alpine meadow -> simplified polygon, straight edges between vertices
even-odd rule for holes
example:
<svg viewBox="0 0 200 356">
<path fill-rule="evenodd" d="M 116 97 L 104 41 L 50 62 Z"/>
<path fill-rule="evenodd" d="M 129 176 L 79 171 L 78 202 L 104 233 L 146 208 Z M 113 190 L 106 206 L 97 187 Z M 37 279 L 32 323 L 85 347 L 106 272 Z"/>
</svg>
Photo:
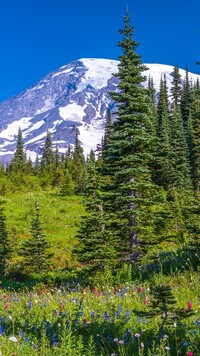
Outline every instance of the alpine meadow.
<svg viewBox="0 0 200 356">
<path fill-rule="evenodd" d="M 44 144 L 41 149 L 35 143 L 35 138 L 28 138 L 37 153 L 33 162 L 24 141 L 23 129 L 19 126 L 14 155 L 9 161 L 0 164 L 0 356 L 47 356 L 51 355 L 84 356 L 200 356 L 200 203 L 200 78 L 192 81 L 187 67 L 184 73 L 186 78 L 181 77 L 179 67 L 174 65 L 170 87 L 165 73 L 160 78 L 160 88 L 157 96 L 153 76 L 144 76 L 148 69 L 138 53 L 138 44 L 135 38 L 128 11 L 123 19 L 123 29 L 119 31 L 119 61 L 108 100 L 105 91 L 106 123 L 101 142 L 85 156 L 81 138 L 81 125 L 75 125 L 76 111 L 66 129 L 74 136 L 65 152 L 61 152 L 59 145 L 55 145 L 52 139 L 53 130 L 47 130 Z M 71 78 L 67 90 L 76 94 L 77 87 Z M 94 89 L 92 80 L 87 89 L 88 98 L 92 97 Z M 44 118 L 45 125 L 54 118 L 55 111 L 51 118 Z M 90 124 L 86 116 L 83 120 L 86 128 Z M 62 137 L 58 135 L 57 140 L 63 145 Z M 60 113 L 67 115 L 64 105 Z M 37 115 L 44 114 L 41 108 Z M 96 123 L 92 127 L 102 127 Z M 85 107 L 81 99 L 80 106 Z M 63 69 L 67 74 L 70 69 Z"/>
</svg>

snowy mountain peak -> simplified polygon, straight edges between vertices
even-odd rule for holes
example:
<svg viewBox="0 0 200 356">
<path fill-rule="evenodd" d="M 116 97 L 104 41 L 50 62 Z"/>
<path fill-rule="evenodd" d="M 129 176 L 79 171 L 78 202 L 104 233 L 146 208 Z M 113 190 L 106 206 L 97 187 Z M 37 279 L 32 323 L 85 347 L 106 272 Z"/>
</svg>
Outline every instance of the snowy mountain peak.
<svg viewBox="0 0 200 356">
<path fill-rule="evenodd" d="M 34 160 L 37 154 L 41 154 L 47 131 L 51 131 L 53 144 L 58 147 L 60 153 L 65 153 L 69 145 L 73 146 L 75 137 L 76 127 L 79 131 L 79 138 L 84 148 L 86 154 L 100 142 L 104 131 L 106 111 L 109 105 L 113 106 L 109 94 L 110 91 L 115 91 L 118 79 L 112 75 L 118 71 L 118 61 L 106 59 L 87 58 L 83 58 L 65 65 L 61 67 L 57 70 L 47 75 L 33 86 L 18 95 L 0 103 L 0 160 L 3 162 L 9 161 L 15 150 L 16 144 L 16 139 L 19 127 L 22 131 L 26 150 L 28 155 Z M 144 74 L 153 78 L 157 93 L 159 89 L 161 75 L 166 74 L 168 88 L 170 88 L 173 77 L 173 67 L 168 65 L 152 64 L 147 64 L 148 69 Z M 189 77 L 191 81 L 195 82 L 198 76 L 189 72 Z M 185 71 L 181 69 L 179 70 L 183 80 L 185 75 Z"/>
</svg>

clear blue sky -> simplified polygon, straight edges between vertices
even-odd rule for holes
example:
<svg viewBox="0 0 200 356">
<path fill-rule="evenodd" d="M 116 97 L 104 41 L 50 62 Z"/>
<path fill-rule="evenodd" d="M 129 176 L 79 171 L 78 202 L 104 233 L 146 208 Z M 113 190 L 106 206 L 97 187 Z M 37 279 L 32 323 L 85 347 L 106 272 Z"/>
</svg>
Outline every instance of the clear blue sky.
<svg viewBox="0 0 200 356">
<path fill-rule="evenodd" d="M 1 48 L 0 63 L 0 101 L 12 96 L 29 87 L 48 73 L 73 60 L 85 57 L 91 57 L 117 59 L 121 50 L 115 45 L 120 38 L 118 30 L 123 27 L 122 17 L 125 13 L 127 1 L 132 22 L 135 27 L 135 38 L 140 44 L 138 51 L 142 56 L 143 62 L 177 65 L 181 68 L 188 66 L 190 71 L 200 74 L 200 67 L 194 63 L 200 60 L 200 8 L 200 0 L 61 0 L 1 0 L 0 5 L 0 44 Z"/>
</svg>

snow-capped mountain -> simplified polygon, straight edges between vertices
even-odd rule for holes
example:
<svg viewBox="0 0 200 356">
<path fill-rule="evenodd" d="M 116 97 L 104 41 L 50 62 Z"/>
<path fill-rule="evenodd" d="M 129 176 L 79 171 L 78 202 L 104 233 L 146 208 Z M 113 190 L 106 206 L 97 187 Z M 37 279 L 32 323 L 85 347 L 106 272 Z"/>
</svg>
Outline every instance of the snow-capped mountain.
<svg viewBox="0 0 200 356">
<path fill-rule="evenodd" d="M 59 152 L 66 152 L 68 146 L 73 144 L 77 127 L 79 131 L 79 138 L 86 154 L 100 142 L 104 131 L 106 111 L 109 105 L 112 108 L 115 104 L 110 100 L 109 91 L 115 91 L 117 87 L 117 78 L 112 75 L 118 71 L 118 61 L 105 59 L 89 59 L 85 58 L 70 63 L 47 75 L 33 86 L 18 95 L 0 103 L 0 160 L 3 162 L 9 161 L 15 150 L 16 144 L 16 139 L 19 127 L 21 128 L 27 154 L 34 161 L 36 154 L 41 154 L 47 131 L 51 131 L 53 144 L 58 146 Z M 168 87 L 170 88 L 173 77 L 173 67 L 168 65 L 152 64 L 145 64 L 150 69 L 144 73 L 148 77 L 150 75 L 154 81 L 156 91 L 158 93 L 161 75 L 166 74 Z M 195 82 L 198 76 L 189 72 L 189 77 L 191 81 Z M 180 73 L 183 81 L 185 76 L 185 71 L 180 69 Z"/>
</svg>

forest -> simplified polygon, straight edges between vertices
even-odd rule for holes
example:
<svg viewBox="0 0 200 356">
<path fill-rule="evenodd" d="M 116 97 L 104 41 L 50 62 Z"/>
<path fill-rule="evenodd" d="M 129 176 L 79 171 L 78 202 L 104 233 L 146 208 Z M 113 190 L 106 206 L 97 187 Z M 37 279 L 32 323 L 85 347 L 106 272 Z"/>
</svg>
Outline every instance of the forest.
<svg viewBox="0 0 200 356">
<path fill-rule="evenodd" d="M 165 75 L 160 78 L 159 95 L 156 99 L 153 78 L 148 77 L 148 88 L 141 85 L 145 80 L 144 73 L 146 68 L 137 52 L 138 44 L 133 38 L 134 30 L 127 12 L 124 18 L 124 28 L 119 31 L 121 38 L 118 44 L 121 50 L 119 58 L 119 71 L 115 75 L 119 79 L 118 90 L 109 94 L 115 103 L 115 108 L 107 110 L 105 134 L 100 145 L 85 158 L 77 126 L 74 149 L 69 148 L 65 154 L 60 155 L 57 147 L 53 147 L 51 133 L 47 132 L 46 140 L 40 157 L 34 162 L 27 156 L 23 140 L 23 133 L 19 127 L 15 153 L 9 164 L 0 166 L 0 336 L 0 355 L 100 355 L 104 356 L 135 355 L 176 355 L 198 356 L 200 348 L 200 293 L 199 289 L 200 241 L 200 94 L 200 81 L 191 83 L 187 67 L 182 84 L 178 66 L 174 66 L 172 87 L 168 90 Z"/>
</svg>

